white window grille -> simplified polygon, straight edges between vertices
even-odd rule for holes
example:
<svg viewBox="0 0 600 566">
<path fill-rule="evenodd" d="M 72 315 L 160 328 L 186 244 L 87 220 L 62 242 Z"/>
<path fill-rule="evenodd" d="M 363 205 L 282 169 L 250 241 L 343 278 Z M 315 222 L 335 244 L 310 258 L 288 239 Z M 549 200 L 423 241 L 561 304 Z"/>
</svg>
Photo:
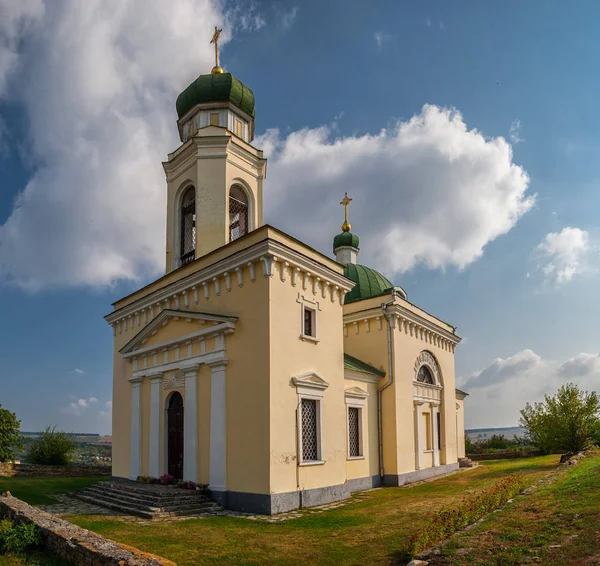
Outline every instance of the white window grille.
<svg viewBox="0 0 600 566">
<path fill-rule="evenodd" d="M 180 223 L 181 230 L 180 239 L 180 265 L 184 265 L 195 260 L 196 236 L 196 218 L 195 195 L 195 187 L 190 187 L 186 192 L 182 200 Z"/>
<path fill-rule="evenodd" d="M 360 408 L 356 407 L 349 407 L 348 412 L 349 457 L 361 457 L 361 434 L 360 436 L 361 419 Z"/>
<path fill-rule="evenodd" d="M 229 204 L 229 238 L 231 242 L 247 234 L 249 230 L 248 225 L 248 198 L 245 192 L 239 186 L 235 185 L 230 189 Z"/>
<path fill-rule="evenodd" d="M 301 427 L 302 459 L 303 462 L 320 460 L 319 432 L 318 427 L 318 400 L 303 398 L 301 401 Z"/>
</svg>

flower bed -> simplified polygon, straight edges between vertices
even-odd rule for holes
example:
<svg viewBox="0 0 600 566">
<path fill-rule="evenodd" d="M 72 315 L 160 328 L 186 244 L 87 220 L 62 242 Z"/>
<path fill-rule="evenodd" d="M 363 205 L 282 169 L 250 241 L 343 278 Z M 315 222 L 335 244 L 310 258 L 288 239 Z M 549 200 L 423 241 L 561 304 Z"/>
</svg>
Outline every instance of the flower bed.
<svg viewBox="0 0 600 566">
<path fill-rule="evenodd" d="M 426 525 L 410 538 L 407 551 L 412 557 L 437 543 L 448 538 L 455 533 L 474 523 L 492 511 L 502 506 L 522 491 L 526 485 L 522 474 L 513 474 L 500 480 L 484 491 L 467 496 L 455 509 L 444 509 L 429 517 Z"/>
</svg>

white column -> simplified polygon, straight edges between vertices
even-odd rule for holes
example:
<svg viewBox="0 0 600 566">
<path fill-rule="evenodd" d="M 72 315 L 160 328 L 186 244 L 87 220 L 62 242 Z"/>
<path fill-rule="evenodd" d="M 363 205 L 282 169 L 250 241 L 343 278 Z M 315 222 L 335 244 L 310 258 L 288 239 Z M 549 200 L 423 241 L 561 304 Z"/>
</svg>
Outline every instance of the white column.
<svg viewBox="0 0 600 566">
<path fill-rule="evenodd" d="M 432 429 L 433 437 L 433 466 L 439 466 L 440 462 L 438 444 L 439 446 L 438 431 L 438 418 L 439 406 L 432 404 L 431 407 Z"/>
<path fill-rule="evenodd" d="M 422 418 L 422 407 L 423 403 L 419 401 L 415 401 L 415 445 L 416 457 L 415 466 L 417 471 L 423 468 L 423 441 Z"/>
<path fill-rule="evenodd" d="M 160 476 L 160 431 L 161 407 L 161 385 L 164 375 L 159 373 L 149 376 L 151 387 L 150 416 L 149 458 L 149 475 L 156 478 Z"/>
<path fill-rule="evenodd" d="M 198 409 L 197 386 L 197 378 L 199 366 L 199 364 L 182 370 L 185 378 L 184 424 L 184 461 L 183 472 L 184 480 L 196 482 L 198 481 L 197 465 L 198 461 Z"/>
<path fill-rule="evenodd" d="M 131 420 L 130 443 L 130 469 L 129 478 L 135 481 L 141 473 L 141 402 L 142 382 L 143 378 L 137 378 L 131 381 Z"/>
<path fill-rule="evenodd" d="M 219 362 L 218 365 L 212 365 L 211 382 L 211 401 L 210 424 L 210 447 L 209 488 L 214 491 L 226 491 L 226 366 L 224 362 Z"/>
</svg>

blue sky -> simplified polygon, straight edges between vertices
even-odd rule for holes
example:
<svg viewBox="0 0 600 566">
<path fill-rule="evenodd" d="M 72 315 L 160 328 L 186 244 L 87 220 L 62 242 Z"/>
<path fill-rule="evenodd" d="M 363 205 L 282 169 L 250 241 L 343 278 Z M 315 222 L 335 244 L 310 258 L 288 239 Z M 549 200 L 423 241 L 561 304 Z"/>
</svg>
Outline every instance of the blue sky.
<svg viewBox="0 0 600 566">
<path fill-rule="evenodd" d="M 595 389 L 600 375 L 597 284 L 600 161 L 596 160 L 600 114 L 596 111 L 600 82 L 597 73 L 600 44 L 596 24 L 600 10 L 596 2 L 377 2 L 370 6 L 351 1 L 311 2 L 108 1 L 0 2 L 0 404 L 18 413 L 25 431 L 54 424 L 74 431 L 110 432 L 112 331 L 102 318 L 116 299 L 160 274 L 164 251 L 164 179 L 160 163 L 177 145 L 175 97 L 194 78 L 212 67 L 210 33 L 216 22 L 224 27 L 222 64 L 253 89 L 257 102 L 257 145 L 270 157 L 265 197 L 267 221 L 327 253 L 343 218 L 338 203 L 346 189 L 354 198 L 349 217 L 361 241 L 360 261 L 375 266 L 407 290 L 410 300 L 457 326 L 464 340 L 455 353 L 458 382 L 471 393 L 467 407 L 467 426 L 507 426 L 516 423 L 519 407 L 570 380 Z"/>
</svg>

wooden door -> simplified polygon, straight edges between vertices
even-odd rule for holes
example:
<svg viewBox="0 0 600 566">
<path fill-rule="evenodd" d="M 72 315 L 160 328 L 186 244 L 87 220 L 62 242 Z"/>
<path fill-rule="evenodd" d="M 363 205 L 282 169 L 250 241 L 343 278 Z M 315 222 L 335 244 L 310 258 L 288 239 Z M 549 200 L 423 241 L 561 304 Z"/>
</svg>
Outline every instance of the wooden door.
<svg viewBox="0 0 600 566">
<path fill-rule="evenodd" d="M 178 479 L 183 478 L 184 431 L 184 416 L 183 399 L 180 393 L 174 392 L 170 398 L 167 412 L 168 430 L 168 473 Z"/>
</svg>

